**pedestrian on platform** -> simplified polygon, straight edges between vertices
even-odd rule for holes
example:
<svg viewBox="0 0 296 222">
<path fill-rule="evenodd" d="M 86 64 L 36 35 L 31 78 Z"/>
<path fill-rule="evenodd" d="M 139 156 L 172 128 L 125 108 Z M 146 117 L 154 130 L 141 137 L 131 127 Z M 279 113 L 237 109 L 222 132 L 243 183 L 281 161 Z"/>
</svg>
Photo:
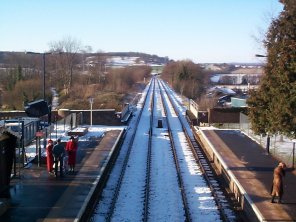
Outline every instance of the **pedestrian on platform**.
<svg viewBox="0 0 296 222">
<path fill-rule="evenodd" d="M 278 200 L 277 203 L 282 203 L 282 196 L 284 191 L 283 188 L 283 178 L 285 175 L 286 164 L 282 162 L 281 161 L 275 169 L 274 168 L 273 178 L 273 182 L 271 192 L 272 197 L 271 202 L 271 203 L 275 203 L 275 199 L 277 196 Z"/>
<path fill-rule="evenodd" d="M 60 166 L 60 176 L 63 177 L 63 159 L 65 155 L 65 149 L 63 145 L 61 143 L 61 139 L 59 139 L 58 138 L 56 146 L 55 144 L 52 151 L 53 152 L 55 168 L 55 175 L 57 178 L 58 174 L 58 166 Z"/>
<path fill-rule="evenodd" d="M 68 154 L 68 159 L 69 171 L 73 173 L 75 168 L 76 160 L 76 154 L 78 147 L 78 146 L 77 142 L 73 136 L 72 135 L 66 145 L 66 150 Z"/>
<path fill-rule="evenodd" d="M 51 139 L 47 141 L 49 142 L 48 143 L 46 147 L 47 164 L 47 170 L 49 174 L 52 174 L 53 172 L 53 168 L 54 160 L 52 152 L 53 146 L 53 142 Z"/>
</svg>

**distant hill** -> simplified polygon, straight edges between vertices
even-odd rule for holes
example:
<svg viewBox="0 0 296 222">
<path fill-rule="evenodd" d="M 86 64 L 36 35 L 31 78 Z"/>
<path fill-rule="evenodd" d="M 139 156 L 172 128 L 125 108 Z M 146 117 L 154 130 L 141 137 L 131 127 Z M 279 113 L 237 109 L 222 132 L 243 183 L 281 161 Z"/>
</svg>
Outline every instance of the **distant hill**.
<svg viewBox="0 0 296 222">
<path fill-rule="evenodd" d="M 169 58 L 167 57 L 160 57 L 156 55 L 146 54 L 147 53 L 133 52 L 110 52 L 106 53 L 102 53 L 106 55 L 106 56 L 113 57 L 138 57 L 146 63 L 155 63 L 164 64 L 168 62 L 169 60 Z"/>
<path fill-rule="evenodd" d="M 132 52 L 100 52 L 98 53 L 85 53 L 84 56 L 85 58 L 95 56 L 104 56 L 109 58 L 116 57 L 128 58 L 129 57 L 138 58 L 146 64 L 165 64 L 170 61 L 168 57 L 160 57 L 156 55 L 146 54 L 148 53 Z M 11 62 L 10 58 L 16 57 L 19 56 L 26 56 L 25 52 L 14 52 L 4 51 L 0 51 L 0 64 L 4 65 Z M 81 55 L 83 54 L 81 53 L 77 53 Z"/>
<path fill-rule="evenodd" d="M 136 63 L 148 64 L 163 65 L 174 60 L 170 60 L 169 57 L 161 57 L 157 55 L 144 53 L 140 52 L 99 52 L 97 53 L 83 53 L 85 54 L 80 53 L 81 57 L 85 59 L 97 56 L 102 56 L 110 59 L 113 63 L 119 61 L 119 63 L 124 63 L 125 60 L 127 64 L 133 60 Z M 209 71 L 221 73 L 230 73 L 240 68 L 261 68 L 262 64 L 260 63 L 202 63 L 200 66 Z M 4 67 L 12 63 L 21 64 L 29 61 L 23 60 L 26 56 L 25 52 L 20 52 L 0 51 L 0 67 Z M 83 61 L 87 63 L 89 61 Z M 79 62 L 82 64 L 82 61 Z M 119 58 L 121 58 L 121 62 Z"/>
<path fill-rule="evenodd" d="M 262 71 L 264 64 L 260 63 L 235 63 L 237 64 L 229 63 L 204 63 L 199 65 L 205 69 L 205 70 L 210 71 L 215 74 L 222 74 L 231 73 L 235 74 L 235 73 L 239 74 L 258 73 L 262 73 Z"/>
</svg>

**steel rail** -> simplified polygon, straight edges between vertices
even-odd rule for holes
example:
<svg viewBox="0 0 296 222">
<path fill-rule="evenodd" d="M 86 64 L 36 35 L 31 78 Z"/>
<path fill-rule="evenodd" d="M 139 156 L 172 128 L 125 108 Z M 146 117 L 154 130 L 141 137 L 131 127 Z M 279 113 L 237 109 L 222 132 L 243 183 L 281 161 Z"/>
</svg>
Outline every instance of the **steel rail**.
<svg viewBox="0 0 296 222">
<path fill-rule="evenodd" d="M 152 100 L 150 108 L 151 108 L 150 125 L 149 134 L 147 155 L 146 168 L 147 174 L 146 172 L 146 176 L 145 197 L 143 213 L 143 220 L 144 222 L 148 221 L 149 205 L 150 184 L 151 174 L 151 156 L 152 144 L 153 126 L 153 120 L 154 112 L 155 98 L 154 100 L 155 92 L 155 78 L 153 78 L 153 83 Z"/>
<path fill-rule="evenodd" d="M 185 215 L 185 221 L 189 222 L 192 221 L 188 205 L 188 203 L 184 187 L 184 185 L 180 168 L 179 161 L 177 157 L 176 149 L 173 137 L 172 132 L 169 121 L 167 121 L 169 136 L 171 143 L 171 148 L 173 155 L 176 168 L 178 181 L 179 187 L 181 193 L 184 209 Z M 164 105 L 164 110 L 167 117 L 167 107 L 168 105 L 164 97 L 163 90 L 160 90 L 161 97 Z M 159 88 L 161 88 L 158 79 Z"/>
<path fill-rule="evenodd" d="M 111 221 L 115 209 L 115 205 L 117 201 L 121 186 L 124 175 L 126 171 L 127 165 L 131 151 L 132 147 L 140 120 L 143 112 L 143 108 L 148 100 L 149 99 L 147 99 L 151 89 L 152 84 L 151 82 L 149 88 L 147 91 L 143 105 L 137 118 L 136 125 L 136 126 L 132 135 L 131 139 L 129 143 L 128 148 L 126 155 L 124 159 L 123 166 L 115 189 L 113 198 L 112 199 L 109 210 L 107 214 L 106 221 Z"/>
<path fill-rule="evenodd" d="M 214 198 L 214 200 L 220 213 L 221 219 L 224 221 L 233 221 L 233 218 L 229 218 L 226 212 L 225 211 L 226 209 L 222 205 L 223 202 L 227 201 L 225 196 L 223 199 L 220 194 L 219 196 L 218 192 L 221 192 L 220 186 L 218 190 L 217 188 L 218 187 L 213 185 L 212 181 L 216 181 L 215 177 L 212 175 L 215 175 L 215 171 L 211 169 L 211 164 L 210 164 L 208 159 L 203 151 L 200 147 L 199 143 L 194 139 L 196 138 L 191 138 L 184 125 L 183 121 L 182 121 L 178 110 L 174 102 L 173 103 L 171 96 L 173 95 L 170 93 L 168 93 L 168 90 L 166 86 L 161 81 L 161 83 L 165 90 L 172 104 L 175 111 L 178 115 L 177 115 L 182 125 L 183 130 L 185 134 L 191 150 L 195 159 L 200 167 L 206 182 L 210 189 Z"/>
</svg>

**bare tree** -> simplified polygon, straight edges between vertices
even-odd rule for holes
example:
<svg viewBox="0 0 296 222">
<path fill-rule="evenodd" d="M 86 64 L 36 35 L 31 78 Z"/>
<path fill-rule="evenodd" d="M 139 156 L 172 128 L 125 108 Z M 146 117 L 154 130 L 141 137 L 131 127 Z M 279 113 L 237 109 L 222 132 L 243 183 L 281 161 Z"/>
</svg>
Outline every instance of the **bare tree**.
<svg viewBox="0 0 296 222">
<path fill-rule="evenodd" d="M 95 53 L 92 59 L 93 59 L 93 64 L 91 64 L 90 74 L 90 78 L 96 83 L 98 83 L 104 85 L 105 80 L 106 76 L 107 68 L 106 63 L 107 65 L 107 56 L 105 55 L 101 52 L 96 52 L 98 53 Z"/>
<path fill-rule="evenodd" d="M 59 59 L 57 61 L 61 69 L 59 74 L 61 75 L 66 93 L 67 94 L 71 88 L 73 83 L 73 69 L 78 59 L 79 59 L 78 54 L 80 51 L 81 47 L 81 43 L 77 40 L 69 36 L 59 41 L 55 41 L 50 43 L 51 52 L 56 53 Z"/>
</svg>

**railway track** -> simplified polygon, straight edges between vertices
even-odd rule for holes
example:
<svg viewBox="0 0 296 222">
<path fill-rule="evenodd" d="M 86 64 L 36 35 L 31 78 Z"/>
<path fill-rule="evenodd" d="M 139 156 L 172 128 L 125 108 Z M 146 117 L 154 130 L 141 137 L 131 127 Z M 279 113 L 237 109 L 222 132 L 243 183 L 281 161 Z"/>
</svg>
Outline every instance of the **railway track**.
<svg viewBox="0 0 296 222">
<path fill-rule="evenodd" d="M 175 165 L 178 179 L 179 188 L 181 193 L 185 216 L 185 221 L 191 221 L 191 218 L 188 205 L 188 202 L 185 191 L 184 190 L 184 182 L 183 180 L 181 171 L 179 161 L 177 154 L 174 137 L 173 134 L 170 123 L 170 121 L 167 122 L 169 135 L 171 143 L 172 151 L 174 158 Z M 169 108 L 168 109 L 168 104 L 165 104 L 164 108 L 165 110 L 166 116 L 168 116 L 168 112 Z M 163 101 L 165 101 L 165 97 L 164 92 L 165 91 L 161 90 L 161 96 Z M 158 83 L 159 85 L 159 80 Z"/>
<path fill-rule="evenodd" d="M 107 214 L 106 221 L 111 221 L 114 214 L 114 212 L 116 209 L 116 203 L 118 199 L 120 192 L 119 194 L 123 182 L 124 176 L 128 167 L 128 163 L 130 156 L 131 151 L 132 151 L 137 132 L 138 127 L 141 120 L 144 108 L 149 106 L 149 102 L 150 100 L 146 98 L 150 97 L 153 92 L 152 88 L 153 82 L 150 85 L 144 101 L 144 105 L 139 114 L 137 120 L 135 124 L 135 129 L 132 134 L 131 139 L 128 145 L 128 147 L 120 173 L 119 179 L 118 179 L 116 187 L 112 201 L 111 206 L 110 204 L 109 210 Z"/>
<path fill-rule="evenodd" d="M 182 112 L 176 106 L 176 102 L 173 101 L 178 101 L 179 106 L 180 104 L 176 97 L 175 99 L 174 93 L 169 93 L 169 88 L 162 83 L 163 86 L 168 95 L 170 95 L 169 99 L 174 105 L 174 110 L 178 113 L 178 117 L 182 125 L 183 130 L 189 143 L 192 153 L 195 159 L 198 163 L 201 168 L 201 170 L 207 183 L 210 188 L 221 215 L 223 221 L 236 221 L 236 217 L 234 212 L 225 194 L 225 191 L 221 190 L 220 185 L 217 180 L 214 171 L 211 166 L 205 154 L 198 143 L 193 136 L 191 128 L 186 120 L 186 117 L 182 118 Z"/>
<path fill-rule="evenodd" d="M 160 221 L 194 221 L 208 219 L 208 221 L 218 220 L 223 221 L 231 221 L 232 215 L 230 211 L 224 212 L 228 205 L 222 204 L 226 202 L 212 173 L 210 167 L 194 139 L 188 130 L 188 126 L 184 126 L 184 121 L 176 105 L 176 99 L 164 84 L 153 77 L 150 83 L 143 100 L 142 105 L 138 107 L 138 112 L 135 119 L 130 123 L 127 135 L 113 170 L 99 201 L 91 221 Z"/>
</svg>

